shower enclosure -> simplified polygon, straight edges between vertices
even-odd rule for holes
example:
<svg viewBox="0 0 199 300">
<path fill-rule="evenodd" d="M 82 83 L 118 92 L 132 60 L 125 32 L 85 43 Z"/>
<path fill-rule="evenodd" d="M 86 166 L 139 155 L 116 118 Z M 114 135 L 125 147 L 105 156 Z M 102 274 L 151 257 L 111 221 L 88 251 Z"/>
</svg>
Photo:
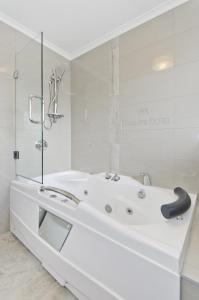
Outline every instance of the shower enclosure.
<svg viewBox="0 0 199 300">
<path fill-rule="evenodd" d="M 27 39 L 25 36 L 23 41 L 17 41 L 16 46 L 20 48 L 16 50 L 14 80 L 15 78 L 15 140 L 16 142 L 14 155 L 16 160 L 16 174 L 25 178 L 37 181 L 41 183 L 43 182 L 43 150 L 44 146 L 43 139 L 44 103 L 43 96 L 43 33 L 35 39 Z M 20 46 L 22 42 L 24 46 Z"/>
<path fill-rule="evenodd" d="M 71 142 L 70 128 L 71 124 L 70 117 L 70 62 L 65 58 L 47 47 L 44 46 L 44 39 L 42 34 L 33 39 L 26 37 L 21 34 L 17 35 L 16 46 L 16 53 L 14 77 L 15 81 L 15 102 L 16 106 L 15 117 L 16 142 L 14 156 L 16 159 L 16 175 L 42 183 L 43 183 L 43 175 L 67 170 L 71 168 L 70 146 Z M 60 153 L 56 157 L 55 153 Z M 46 162 L 44 165 L 44 157 Z"/>
</svg>

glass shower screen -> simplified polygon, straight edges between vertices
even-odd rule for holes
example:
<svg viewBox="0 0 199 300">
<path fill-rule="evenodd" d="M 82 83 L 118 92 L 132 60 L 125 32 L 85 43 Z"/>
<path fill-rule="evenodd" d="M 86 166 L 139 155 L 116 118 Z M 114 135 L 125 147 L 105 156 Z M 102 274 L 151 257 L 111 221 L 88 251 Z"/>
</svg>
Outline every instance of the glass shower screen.
<svg viewBox="0 0 199 300">
<path fill-rule="evenodd" d="M 16 86 L 15 85 L 16 117 L 16 149 L 19 153 L 19 157 L 16 161 L 16 175 L 42 183 L 43 179 L 43 103 L 43 36 L 42 32 L 40 37 L 31 40 L 24 36 L 22 37 L 16 42 L 17 46 L 15 65 L 16 65 L 14 75 Z"/>
</svg>

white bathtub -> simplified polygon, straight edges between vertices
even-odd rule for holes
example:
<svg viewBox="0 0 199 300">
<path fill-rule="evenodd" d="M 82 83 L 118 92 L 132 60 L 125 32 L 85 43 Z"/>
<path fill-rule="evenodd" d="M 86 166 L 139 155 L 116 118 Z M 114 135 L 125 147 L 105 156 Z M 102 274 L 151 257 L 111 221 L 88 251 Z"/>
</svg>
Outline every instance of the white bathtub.
<svg viewBox="0 0 199 300">
<path fill-rule="evenodd" d="M 192 201 L 191 208 L 180 218 L 167 220 L 161 215 L 160 205 L 175 201 L 176 197 L 173 191 L 149 186 L 144 186 L 136 181 L 129 177 L 121 176 L 120 181 L 106 180 L 104 174 L 89 175 L 89 174 L 75 171 L 71 171 L 44 176 L 44 185 L 60 188 L 74 194 L 81 201 L 78 205 L 58 194 L 56 198 L 52 198 L 53 192 L 41 192 L 39 184 L 31 182 L 13 181 L 11 187 L 11 201 L 10 206 L 11 230 L 38 258 L 49 272 L 63 285 L 67 286 L 79 299 L 102 300 L 133 300 L 180 300 L 180 275 L 192 220 L 197 195 L 190 195 Z M 72 227 L 60 251 L 53 248 L 39 235 L 39 227 L 41 211 L 47 211 L 68 222 Z M 139 190 L 144 190 L 146 197 L 142 200 L 138 196 Z M 109 212 L 105 211 L 108 205 Z"/>
</svg>

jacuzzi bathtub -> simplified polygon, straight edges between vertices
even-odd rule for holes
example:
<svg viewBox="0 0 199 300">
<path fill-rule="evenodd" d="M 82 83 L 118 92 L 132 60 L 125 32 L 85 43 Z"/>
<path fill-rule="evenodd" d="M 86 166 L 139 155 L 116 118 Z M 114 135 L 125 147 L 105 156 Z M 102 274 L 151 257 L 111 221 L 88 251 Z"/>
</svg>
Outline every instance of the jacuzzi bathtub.
<svg viewBox="0 0 199 300">
<path fill-rule="evenodd" d="M 187 243 L 196 201 L 196 195 L 190 195 L 192 201 L 191 208 L 184 214 L 178 218 L 167 220 L 162 216 L 160 209 L 161 204 L 173 202 L 176 197 L 173 191 L 150 186 L 145 186 L 129 177 L 121 176 L 120 181 L 105 180 L 105 174 L 97 174 L 93 175 L 75 171 L 71 171 L 44 176 L 44 185 L 56 187 L 67 191 L 75 195 L 80 201 L 79 205 L 52 191 L 40 191 L 40 184 L 16 180 L 12 182 L 11 189 L 10 218 L 11 222 L 11 230 L 37 257 L 48 271 L 63 285 L 68 287 L 79 299 L 102 300 L 133 300 L 180 300 L 180 275 Z M 64 220 L 69 228 L 62 247 L 58 250 L 45 240 L 40 233 L 41 217 L 42 212 L 48 213 L 52 216 L 57 216 L 60 220 Z M 146 196 L 142 199 L 138 197 L 138 193 L 141 189 Z"/>
</svg>

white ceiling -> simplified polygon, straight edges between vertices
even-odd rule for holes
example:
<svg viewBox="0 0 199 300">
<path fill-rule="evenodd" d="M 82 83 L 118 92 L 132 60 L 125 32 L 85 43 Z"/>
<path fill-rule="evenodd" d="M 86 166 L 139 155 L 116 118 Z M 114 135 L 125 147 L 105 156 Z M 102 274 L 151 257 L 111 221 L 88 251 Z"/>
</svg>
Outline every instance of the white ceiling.
<svg viewBox="0 0 199 300">
<path fill-rule="evenodd" d="M 0 20 L 1 20 L 32 37 L 37 33 L 43 30 L 46 43 L 46 45 L 69 59 L 72 59 L 82 54 L 116 36 L 127 31 L 132 28 L 137 26 L 154 17 L 188 0 L 53 0 L 0 0 Z"/>
</svg>

